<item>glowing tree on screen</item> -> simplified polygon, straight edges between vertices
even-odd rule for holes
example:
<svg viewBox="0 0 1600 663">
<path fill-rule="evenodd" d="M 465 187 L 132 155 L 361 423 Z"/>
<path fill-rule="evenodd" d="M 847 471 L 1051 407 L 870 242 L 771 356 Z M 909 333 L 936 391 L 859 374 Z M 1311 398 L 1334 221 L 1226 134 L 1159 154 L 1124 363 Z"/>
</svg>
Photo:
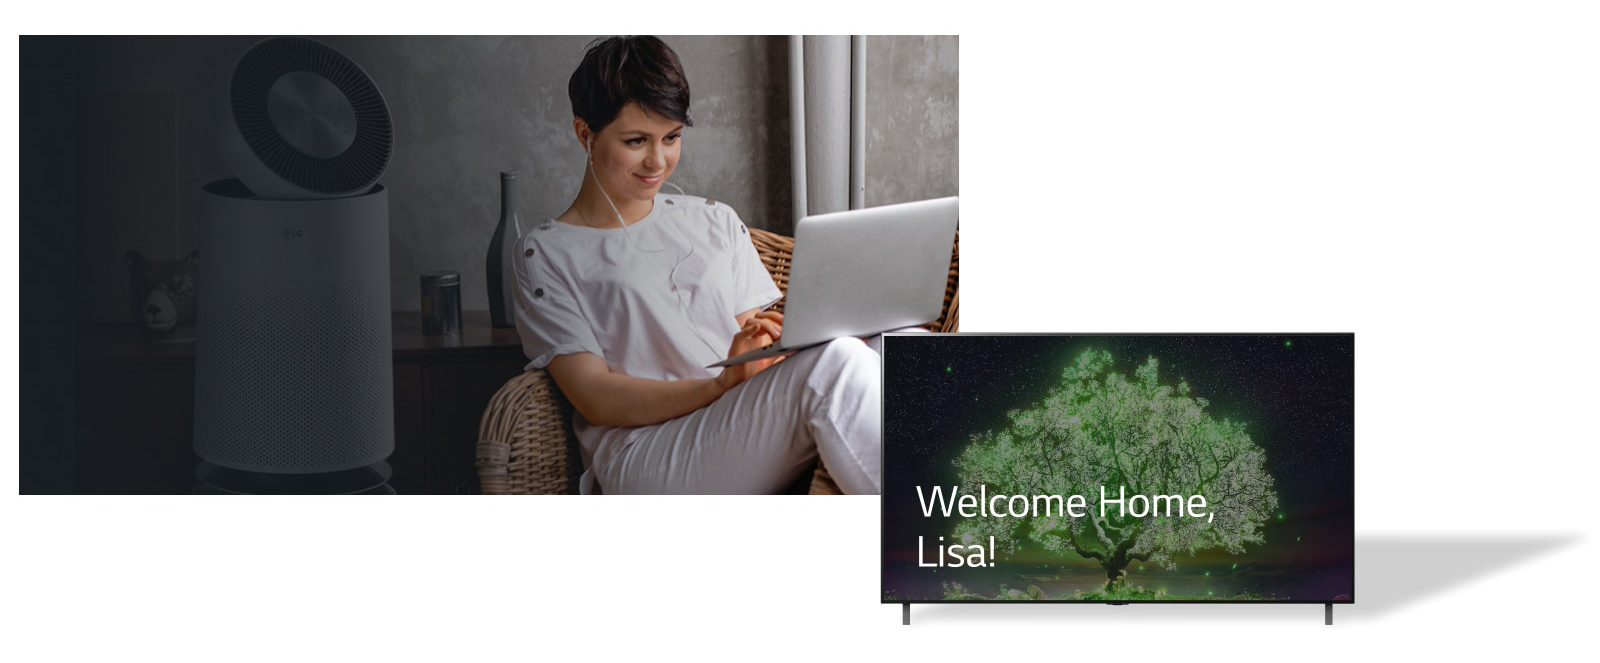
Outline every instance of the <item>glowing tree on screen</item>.
<svg viewBox="0 0 1600 663">
<path fill-rule="evenodd" d="M 1170 570 L 1176 568 L 1174 554 L 1218 547 L 1239 555 L 1247 543 L 1263 543 L 1260 529 L 1278 505 L 1271 476 L 1264 470 L 1264 454 L 1245 431 L 1244 423 L 1212 419 L 1205 398 L 1191 397 L 1187 380 L 1170 387 L 1158 382 L 1158 360 L 1152 357 L 1129 378 L 1111 371 L 1112 355 L 1090 350 L 1064 371 L 1062 381 L 1035 407 L 1010 412 L 1009 428 L 976 436 L 957 461 L 965 493 L 986 484 L 989 495 L 1083 495 L 1088 505 L 1076 519 L 1058 510 L 1046 517 L 1041 511 L 1024 518 L 967 518 L 958 525 L 955 537 L 974 543 L 993 535 L 1009 554 L 1023 535 L 1058 555 L 1072 553 L 1099 561 L 1107 575 L 1106 592 L 1112 592 L 1130 561 L 1155 562 Z M 1124 485 L 1128 495 L 1204 495 L 1211 520 L 1180 515 L 1133 517 L 1112 504 L 1100 515 L 1100 487 L 1113 499 Z"/>
</svg>

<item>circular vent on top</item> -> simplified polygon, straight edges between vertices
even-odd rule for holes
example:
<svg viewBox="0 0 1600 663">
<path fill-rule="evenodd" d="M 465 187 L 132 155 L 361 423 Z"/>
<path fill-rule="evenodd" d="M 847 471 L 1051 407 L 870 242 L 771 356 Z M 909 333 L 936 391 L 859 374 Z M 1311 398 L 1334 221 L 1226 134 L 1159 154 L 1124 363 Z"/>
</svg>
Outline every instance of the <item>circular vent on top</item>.
<svg viewBox="0 0 1600 663">
<path fill-rule="evenodd" d="M 264 40 L 248 50 L 235 67 L 229 87 L 227 102 L 231 119 L 223 139 L 224 154 L 237 175 L 258 197 L 279 199 L 327 198 L 363 193 L 383 175 L 393 151 L 393 129 L 388 109 L 378 88 L 359 66 L 333 48 L 312 39 L 283 37 Z"/>
</svg>

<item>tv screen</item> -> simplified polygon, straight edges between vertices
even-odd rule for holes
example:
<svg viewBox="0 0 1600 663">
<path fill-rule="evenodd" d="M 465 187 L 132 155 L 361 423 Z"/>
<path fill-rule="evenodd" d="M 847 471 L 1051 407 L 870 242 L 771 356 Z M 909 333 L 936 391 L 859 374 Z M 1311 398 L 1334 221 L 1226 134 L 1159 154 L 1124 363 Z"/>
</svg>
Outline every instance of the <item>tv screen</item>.
<svg viewBox="0 0 1600 663">
<path fill-rule="evenodd" d="M 1019 601 L 1353 603 L 1353 334 L 1072 335 L 896 334 L 885 337 L 881 596 L 884 603 Z"/>
</svg>

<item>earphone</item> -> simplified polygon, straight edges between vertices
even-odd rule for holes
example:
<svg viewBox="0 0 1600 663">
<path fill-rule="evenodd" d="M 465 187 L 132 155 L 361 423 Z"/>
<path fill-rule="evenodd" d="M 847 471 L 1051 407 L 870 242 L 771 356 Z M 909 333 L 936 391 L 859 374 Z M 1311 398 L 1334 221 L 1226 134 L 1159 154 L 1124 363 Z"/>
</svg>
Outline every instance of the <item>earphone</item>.
<svg viewBox="0 0 1600 663">
<path fill-rule="evenodd" d="M 594 179 L 595 184 L 612 208 L 622 227 L 626 240 L 635 250 L 645 253 L 662 253 L 669 249 L 665 246 L 655 249 L 646 249 L 639 246 L 633 241 L 627 223 L 601 184 L 593 165 L 592 150 L 594 137 L 592 133 L 587 138 L 585 146 L 587 166 L 589 171 Z M 678 258 L 668 276 L 669 281 L 673 279 L 679 266 L 689 257 L 694 255 L 694 244 L 689 242 L 689 253 Z M 696 336 L 714 352 L 720 354 L 721 350 L 712 342 L 696 329 Z M 671 185 L 681 195 L 686 195 L 683 189 L 674 183 L 664 180 L 662 183 Z M 678 286 L 674 284 L 674 292 Z"/>
<path fill-rule="evenodd" d="M 632 240 L 631 233 L 628 229 L 628 224 L 601 184 L 593 165 L 592 150 L 594 137 L 592 133 L 588 138 L 586 144 L 586 157 L 588 169 L 595 182 L 596 187 L 602 194 L 617 217 L 618 221 L 622 228 L 626 239 L 636 250 L 647 253 L 658 253 L 666 251 L 666 247 L 655 249 L 646 249 L 639 246 Z M 683 190 L 679 189 L 680 195 Z M 679 188 L 674 184 L 674 188 Z"/>
</svg>

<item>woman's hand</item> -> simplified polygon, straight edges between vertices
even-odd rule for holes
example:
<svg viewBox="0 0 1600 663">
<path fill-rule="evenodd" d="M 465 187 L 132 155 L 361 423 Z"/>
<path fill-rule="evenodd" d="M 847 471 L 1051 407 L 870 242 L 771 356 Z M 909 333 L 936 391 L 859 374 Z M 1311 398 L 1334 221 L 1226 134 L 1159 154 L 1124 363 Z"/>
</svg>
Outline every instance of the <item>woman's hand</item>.
<svg viewBox="0 0 1600 663">
<path fill-rule="evenodd" d="M 783 314 L 769 309 L 747 316 L 739 316 L 744 319 L 741 328 L 735 335 L 728 353 L 729 357 L 759 349 L 776 342 L 781 337 Z M 724 392 L 749 379 L 782 359 L 781 355 L 741 363 L 726 367 L 717 378 L 718 384 Z"/>
</svg>

